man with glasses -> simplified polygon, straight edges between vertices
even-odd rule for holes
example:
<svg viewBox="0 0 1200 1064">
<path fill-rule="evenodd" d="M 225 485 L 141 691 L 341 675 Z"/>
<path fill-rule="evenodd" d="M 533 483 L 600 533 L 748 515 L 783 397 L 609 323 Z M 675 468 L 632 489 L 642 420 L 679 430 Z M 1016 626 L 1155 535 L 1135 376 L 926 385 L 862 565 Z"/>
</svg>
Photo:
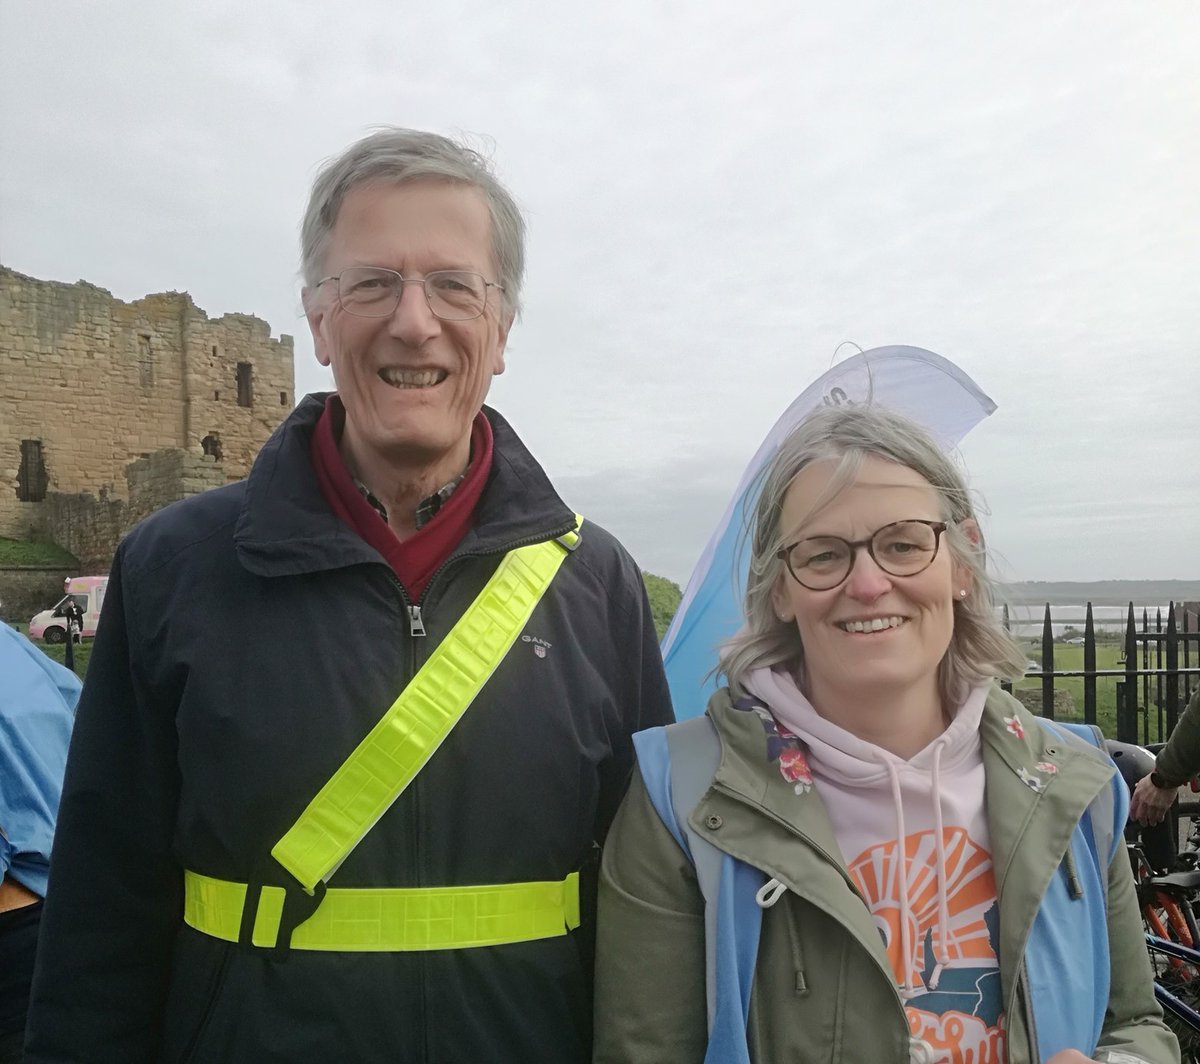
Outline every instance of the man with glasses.
<svg viewBox="0 0 1200 1064">
<path fill-rule="evenodd" d="M 670 705 L 640 571 L 611 536 L 567 507 L 505 419 L 483 404 L 493 376 L 505 370 L 505 342 L 520 305 L 524 223 L 512 199 L 476 153 L 434 134 L 388 129 L 363 139 L 319 173 L 302 228 L 304 303 L 319 363 L 332 368 L 336 393 L 306 398 L 262 450 L 247 481 L 200 495 L 150 518 L 124 541 L 115 561 L 68 770 L 28 1041 L 28 1061 L 589 1061 L 595 856 L 628 782 L 634 731 L 669 720 Z"/>
</svg>

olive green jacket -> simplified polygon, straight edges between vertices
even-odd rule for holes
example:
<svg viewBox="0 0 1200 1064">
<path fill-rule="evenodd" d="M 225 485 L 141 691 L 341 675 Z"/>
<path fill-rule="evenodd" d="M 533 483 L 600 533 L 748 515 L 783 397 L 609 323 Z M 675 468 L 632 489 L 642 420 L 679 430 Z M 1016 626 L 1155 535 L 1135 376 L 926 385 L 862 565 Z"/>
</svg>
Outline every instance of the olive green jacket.
<svg viewBox="0 0 1200 1064">
<path fill-rule="evenodd" d="M 765 910 L 751 996 L 748 1038 L 752 1060 L 764 1064 L 908 1064 L 909 1027 L 880 935 L 847 872 L 824 807 L 815 794 L 797 803 L 793 787 L 763 756 L 763 729 L 756 715 L 732 710 L 727 690 L 715 693 L 707 711 L 722 739 L 722 761 L 712 786 L 688 819 L 720 849 L 768 873 L 789 888 L 777 904 Z M 595 1062 L 688 1064 L 703 1061 L 707 1039 L 703 902 L 692 865 L 654 809 L 637 774 L 605 846 L 600 884 L 596 977 Z M 988 699 L 981 725 L 988 821 L 999 903 L 1000 963 L 1010 1064 L 1032 1064 L 1031 1009 L 1022 973 L 1024 949 L 1046 885 L 1062 863 L 1075 826 L 1115 770 L 1094 750 L 1053 739 L 1015 700 L 997 689 Z M 1120 851 L 1110 865 L 1108 914 L 1112 991 L 1100 1046 L 1155 1064 L 1178 1061 L 1178 1048 L 1157 1007 L 1129 861 Z M 1054 761 L 1058 769 L 1053 786 L 1036 791 L 1025 781 L 1038 762 Z M 1013 743 L 1009 721 L 1022 725 L 1028 742 Z"/>
<path fill-rule="evenodd" d="M 1197 688 L 1179 719 L 1165 747 L 1157 756 L 1156 771 L 1166 784 L 1175 787 L 1180 786 L 1200 772 L 1200 688 Z"/>
</svg>

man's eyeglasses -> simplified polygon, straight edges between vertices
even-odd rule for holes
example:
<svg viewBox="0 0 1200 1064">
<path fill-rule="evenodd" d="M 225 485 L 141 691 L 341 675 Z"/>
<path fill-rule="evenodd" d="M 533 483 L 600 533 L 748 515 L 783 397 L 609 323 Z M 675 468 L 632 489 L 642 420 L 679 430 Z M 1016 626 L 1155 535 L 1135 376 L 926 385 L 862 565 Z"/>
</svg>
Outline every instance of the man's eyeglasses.
<svg viewBox="0 0 1200 1064">
<path fill-rule="evenodd" d="M 462 321 L 478 317 L 484 312 L 489 287 L 504 291 L 500 284 L 488 281 L 478 273 L 455 270 L 430 271 L 424 278 L 406 278 L 396 271 L 375 267 L 346 267 L 340 274 L 326 277 L 317 282 L 317 286 L 330 282 L 336 282 L 339 302 L 347 314 L 365 317 L 389 317 L 396 311 L 406 284 L 422 285 L 430 311 L 441 320 Z"/>
<path fill-rule="evenodd" d="M 790 575 L 802 586 L 810 590 L 821 591 L 834 589 L 849 577 L 858 550 L 864 547 L 881 570 L 892 576 L 904 577 L 916 575 L 928 568 L 937 556 L 941 535 L 949 526 L 944 522 L 913 519 L 891 523 L 878 529 L 869 538 L 852 542 L 839 537 L 829 536 L 807 538 L 780 549 L 775 556 L 784 561 Z"/>
</svg>

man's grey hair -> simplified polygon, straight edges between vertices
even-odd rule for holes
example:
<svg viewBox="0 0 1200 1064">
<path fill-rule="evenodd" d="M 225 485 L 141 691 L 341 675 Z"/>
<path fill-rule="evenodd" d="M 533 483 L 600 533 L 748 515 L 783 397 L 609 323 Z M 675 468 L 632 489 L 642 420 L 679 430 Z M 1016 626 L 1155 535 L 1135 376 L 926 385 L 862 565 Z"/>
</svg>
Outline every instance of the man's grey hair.
<svg viewBox="0 0 1200 1064">
<path fill-rule="evenodd" d="M 946 709 L 958 706 L 969 687 L 993 676 L 1014 679 L 1022 676 L 1026 657 L 995 616 L 997 585 L 989 575 L 983 541 L 976 545 L 963 533 L 959 523 L 977 518 L 965 480 L 953 461 L 924 428 L 911 419 L 873 404 L 822 408 L 805 418 L 788 436 L 760 476 L 760 488 L 748 534 L 752 555 L 744 600 L 745 626 L 721 647 L 717 670 L 737 695 L 745 693 L 744 682 L 749 672 L 760 667 L 784 666 L 804 685 L 804 651 L 795 622 L 781 622 L 775 611 L 771 591 L 789 577 L 777 553 L 796 529 L 780 527 L 784 497 L 795 478 L 810 463 L 829 459 L 836 463 L 829 486 L 806 505 L 807 522 L 853 482 L 865 458 L 872 456 L 905 466 L 925 478 L 938 494 L 942 520 L 949 524 L 943 539 L 954 561 L 968 567 L 972 577 L 966 598 L 955 598 L 952 641 L 938 669 L 939 690 Z"/>
<path fill-rule="evenodd" d="M 342 204 L 350 189 L 368 182 L 398 184 L 421 180 L 440 180 L 476 187 L 484 196 L 491 219 L 492 251 L 503 292 L 504 305 L 509 314 L 519 314 L 525 259 L 525 222 L 514 198 L 495 176 L 489 159 L 465 145 L 435 133 L 387 126 L 367 136 L 324 165 L 314 181 L 301 228 L 302 271 L 305 285 L 311 288 L 321 279 L 321 272 L 328 243 Z"/>
</svg>

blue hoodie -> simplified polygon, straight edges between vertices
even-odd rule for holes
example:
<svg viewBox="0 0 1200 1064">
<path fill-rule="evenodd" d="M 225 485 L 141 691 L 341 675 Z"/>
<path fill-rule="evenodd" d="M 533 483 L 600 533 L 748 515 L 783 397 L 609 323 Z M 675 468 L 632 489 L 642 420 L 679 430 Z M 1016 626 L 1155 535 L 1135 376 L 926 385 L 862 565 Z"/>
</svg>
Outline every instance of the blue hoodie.
<svg viewBox="0 0 1200 1064">
<path fill-rule="evenodd" d="M 7 625 L 0 622 L 0 877 L 7 875 L 40 896 L 45 897 L 50 854 L 75 710 L 82 684 L 72 672 L 51 660 L 25 637 Z"/>
</svg>

